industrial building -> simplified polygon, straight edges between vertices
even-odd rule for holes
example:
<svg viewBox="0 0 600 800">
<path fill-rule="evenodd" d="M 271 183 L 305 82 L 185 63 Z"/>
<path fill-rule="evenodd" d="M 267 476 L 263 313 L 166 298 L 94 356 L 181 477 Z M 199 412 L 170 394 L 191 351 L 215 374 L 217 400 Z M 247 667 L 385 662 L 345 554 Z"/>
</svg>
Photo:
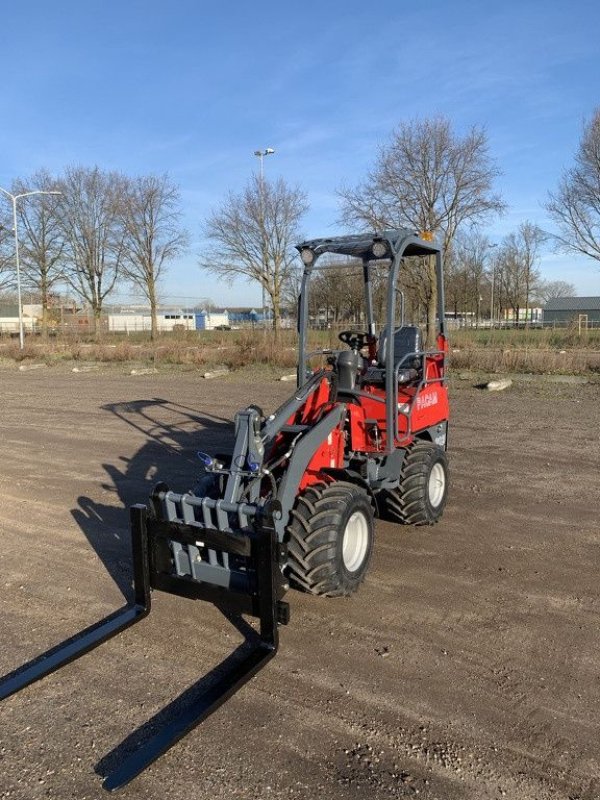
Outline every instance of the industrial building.
<svg viewBox="0 0 600 800">
<path fill-rule="evenodd" d="M 556 323 L 561 325 L 576 324 L 583 324 L 587 327 L 600 327 L 600 296 L 594 297 L 560 297 L 549 300 L 544 307 L 543 316 L 543 321 L 545 325 Z"/>
<path fill-rule="evenodd" d="M 229 318 L 227 312 L 199 311 L 175 309 L 168 310 L 162 309 L 157 314 L 157 326 L 159 331 L 190 330 L 213 330 L 222 327 L 229 326 Z M 135 312 L 131 310 L 108 314 L 108 330 L 112 332 L 122 332 L 129 333 L 151 331 L 151 317 L 148 310 Z"/>
</svg>

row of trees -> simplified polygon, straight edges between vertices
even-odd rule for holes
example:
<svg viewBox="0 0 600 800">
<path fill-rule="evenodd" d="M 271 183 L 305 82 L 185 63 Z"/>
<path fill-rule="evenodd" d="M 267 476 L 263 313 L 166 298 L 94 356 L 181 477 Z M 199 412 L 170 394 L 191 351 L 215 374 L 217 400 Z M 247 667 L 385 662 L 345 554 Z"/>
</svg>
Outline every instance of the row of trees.
<svg viewBox="0 0 600 800">
<path fill-rule="evenodd" d="M 515 320 L 528 319 L 530 307 L 542 305 L 552 298 L 573 295 L 576 291 L 573 285 L 565 281 L 548 281 L 543 279 L 538 266 L 542 247 L 548 242 L 548 235 L 529 221 L 524 221 L 516 231 L 509 233 L 499 244 L 491 244 L 488 237 L 477 231 L 458 235 L 446 263 L 446 308 L 457 316 L 468 314 L 477 321 L 483 318 L 500 319 L 504 311 L 511 310 Z"/>
<path fill-rule="evenodd" d="M 339 189 L 340 221 L 352 229 L 380 230 L 400 227 L 429 232 L 441 239 L 445 250 L 447 307 L 476 315 L 488 314 L 493 317 L 510 308 L 517 319 L 535 303 L 575 291 L 570 282 L 541 280 L 539 262 L 543 246 L 600 259 L 600 108 L 585 127 L 573 168 L 565 172 L 556 194 L 550 194 L 546 208 L 557 229 L 554 233 L 545 232 L 528 220 L 494 246 L 483 233 L 486 225 L 505 211 L 505 204 L 494 186 L 500 172 L 490 154 L 485 130 L 475 127 L 460 137 L 444 116 L 401 124 L 377 153 L 373 167 L 361 183 Z M 230 194 L 205 222 L 205 234 L 214 247 L 201 267 L 228 280 L 241 276 L 257 281 L 268 294 L 276 325 L 285 296 L 295 297 L 298 280 L 292 245 L 301 238 L 299 230 L 307 201 L 302 190 L 279 181 L 275 184 L 254 177 L 242 195 Z M 314 305 L 329 309 L 334 319 L 352 318 L 359 299 L 360 275 L 333 270 L 317 279 L 313 293 Z M 426 317 L 430 336 L 434 326 L 437 303 L 433 263 L 416 262 L 405 265 L 402 288 L 412 309 Z"/>
<path fill-rule="evenodd" d="M 240 194 L 230 193 L 222 204 L 206 220 L 204 228 L 209 245 L 200 264 L 203 269 L 230 282 L 240 277 L 257 282 L 263 290 L 273 311 L 273 323 L 275 332 L 279 330 L 282 307 L 294 292 L 297 275 L 298 260 L 294 245 L 299 241 L 301 220 L 308 209 L 306 194 L 298 187 L 291 187 L 282 179 L 272 182 L 266 181 L 262 175 L 252 177 L 246 189 Z"/>
<path fill-rule="evenodd" d="M 475 127 L 460 137 L 444 116 L 402 123 L 378 152 L 372 169 L 361 183 L 339 189 L 340 222 L 353 229 L 378 230 L 401 227 L 430 232 L 442 240 L 447 259 L 447 307 L 481 316 L 487 311 L 492 316 L 509 307 L 516 315 L 556 291 L 573 293 L 571 284 L 541 282 L 538 265 L 542 248 L 549 245 L 600 260 L 600 108 L 585 127 L 573 167 L 563 175 L 557 191 L 549 196 L 547 209 L 557 232 L 545 233 L 527 220 L 495 246 L 482 232 L 492 219 L 505 211 L 505 204 L 494 187 L 499 174 L 484 129 Z M 165 175 L 134 177 L 87 167 L 69 167 L 59 176 L 43 170 L 11 186 L 14 195 L 36 189 L 61 193 L 20 199 L 18 209 L 24 285 L 39 296 L 43 309 L 43 327 L 47 325 L 49 300 L 56 285 L 66 283 L 91 309 L 98 322 L 105 300 L 119 280 L 127 280 L 143 292 L 151 308 L 153 337 L 156 333 L 157 285 L 167 265 L 186 249 L 189 237 L 183 228 L 179 188 Z M 282 308 L 297 297 L 299 262 L 294 248 L 308 204 L 305 191 L 282 180 L 270 181 L 254 176 L 240 194 L 230 193 L 205 221 L 204 232 L 209 244 L 200 267 L 228 281 L 241 277 L 258 283 L 268 297 L 277 330 Z M 415 260 L 403 270 L 402 287 L 410 308 L 426 320 L 430 334 L 434 326 L 437 303 L 433 263 Z M 315 284 L 314 302 L 331 309 L 334 317 L 352 317 L 359 303 L 358 280 L 334 270 Z M 0 290 L 9 290 L 14 283 L 12 222 L 7 205 L 0 219 Z M 382 281 L 375 285 L 375 304 L 385 299 Z"/>
<path fill-rule="evenodd" d="M 15 181 L 10 192 L 15 195 L 35 190 L 60 193 L 20 198 L 17 206 L 23 285 L 39 297 L 42 307 L 42 331 L 47 330 L 51 297 L 59 285 L 67 284 L 91 309 L 97 327 L 105 300 L 119 281 L 127 281 L 142 291 L 151 308 L 153 338 L 157 330 L 158 282 L 167 264 L 187 248 L 188 236 L 181 224 L 182 215 L 179 189 L 166 175 L 130 177 L 117 172 L 103 171 L 96 167 L 69 167 L 60 175 L 52 175 L 46 170 L 39 171 L 25 180 Z M 12 219 L 7 208 L 0 220 L 0 289 L 11 290 L 15 282 Z"/>
<path fill-rule="evenodd" d="M 477 231 L 457 235 L 450 255 L 445 264 L 446 309 L 458 318 L 468 317 L 476 325 L 482 320 L 501 320 L 505 311 L 511 310 L 515 319 L 528 319 L 530 308 L 541 305 L 554 297 L 574 295 L 575 287 L 568 282 L 543 280 L 537 267 L 538 249 L 545 240 L 544 234 L 529 222 L 524 222 L 516 232 L 510 234 L 498 245 L 492 245 L 484 235 Z M 310 313 L 323 321 L 335 323 L 362 323 L 364 307 L 364 285 L 361 265 L 337 268 L 334 261 L 327 269 L 317 271 L 312 282 L 310 297 Z M 428 298 L 424 290 L 423 273 L 416 275 L 421 264 L 417 263 L 401 272 L 399 287 L 404 294 L 406 317 L 412 319 L 426 319 Z M 387 271 L 381 268 L 373 273 L 373 306 L 376 320 L 385 320 L 387 292 Z"/>
</svg>

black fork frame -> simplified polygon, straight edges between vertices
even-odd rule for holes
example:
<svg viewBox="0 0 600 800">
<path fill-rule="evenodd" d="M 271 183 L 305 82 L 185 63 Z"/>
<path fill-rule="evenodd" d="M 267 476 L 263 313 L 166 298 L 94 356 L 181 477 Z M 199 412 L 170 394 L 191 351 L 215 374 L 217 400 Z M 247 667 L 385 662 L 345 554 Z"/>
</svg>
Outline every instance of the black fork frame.
<svg viewBox="0 0 600 800">
<path fill-rule="evenodd" d="M 0 679 L 0 701 L 78 658 L 147 616 L 151 609 L 151 589 L 159 590 L 189 598 L 207 600 L 236 613 L 248 614 L 259 619 L 258 643 L 237 663 L 191 705 L 123 761 L 117 769 L 105 778 L 103 785 L 108 791 L 114 791 L 126 785 L 188 733 L 209 716 L 245 684 L 276 655 L 278 647 L 278 624 L 287 624 L 289 617 L 289 605 L 281 600 L 283 589 L 280 565 L 281 548 L 276 535 L 273 514 L 279 513 L 274 504 L 263 509 L 253 531 L 226 534 L 216 531 L 200 530 L 195 526 L 152 518 L 145 505 L 140 504 L 130 507 L 133 565 L 134 601 Z M 228 553 L 247 557 L 252 579 L 248 593 L 236 593 L 223 588 L 171 575 L 160 566 L 165 540 L 189 544 L 200 538 L 208 545 Z"/>
</svg>

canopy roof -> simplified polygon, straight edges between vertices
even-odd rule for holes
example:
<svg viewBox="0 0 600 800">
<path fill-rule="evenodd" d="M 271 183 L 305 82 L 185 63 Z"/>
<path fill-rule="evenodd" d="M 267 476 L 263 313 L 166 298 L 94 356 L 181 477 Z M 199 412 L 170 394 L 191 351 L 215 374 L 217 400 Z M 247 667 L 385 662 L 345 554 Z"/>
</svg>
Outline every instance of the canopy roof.
<svg viewBox="0 0 600 800">
<path fill-rule="evenodd" d="M 375 233 L 370 233 L 308 240 L 296 246 L 300 252 L 305 249 L 311 249 L 317 257 L 325 253 L 339 254 L 367 260 L 375 260 L 388 259 L 401 251 L 399 255 L 410 256 L 425 256 L 439 253 L 441 248 L 434 242 L 420 238 L 418 234 L 408 229 L 399 229 Z M 388 243 L 388 250 L 384 255 L 377 257 L 373 254 L 373 245 L 378 242 Z"/>
</svg>

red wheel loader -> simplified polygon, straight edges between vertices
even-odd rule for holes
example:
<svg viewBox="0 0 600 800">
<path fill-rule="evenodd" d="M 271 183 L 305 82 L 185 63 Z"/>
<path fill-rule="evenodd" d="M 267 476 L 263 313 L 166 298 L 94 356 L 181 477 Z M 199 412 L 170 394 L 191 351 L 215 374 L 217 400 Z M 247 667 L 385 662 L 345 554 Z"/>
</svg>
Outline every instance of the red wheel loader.
<svg viewBox="0 0 600 800">
<path fill-rule="evenodd" d="M 283 598 L 289 586 L 318 595 L 339 596 L 354 593 L 365 577 L 373 549 L 375 516 L 380 516 L 402 524 L 432 525 L 441 518 L 448 492 L 447 435 L 449 412 L 447 389 L 442 256 L 439 246 L 407 230 L 317 239 L 297 245 L 304 267 L 299 306 L 299 353 L 296 391 L 268 417 L 254 404 L 236 414 L 234 451 L 228 456 L 199 453 L 205 469 L 194 491 L 175 491 L 164 484 L 156 485 L 148 504 L 131 507 L 133 566 L 135 602 L 11 673 L 0 682 L 1 700 L 102 643 L 149 613 L 152 591 L 166 591 L 186 598 L 209 600 L 230 611 L 259 618 L 258 644 L 202 696 L 133 753 L 103 783 L 109 791 L 125 785 L 230 697 L 275 655 L 278 645 L 278 625 L 288 623 L 289 609 Z M 332 264 L 325 254 L 349 257 L 348 264 L 363 264 L 366 330 L 341 332 L 341 349 L 307 352 L 310 281 L 316 270 Z M 434 347 L 424 349 L 419 327 L 396 322 L 398 278 L 406 257 L 434 257 L 437 277 L 438 329 Z M 377 332 L 373 312 L 373 270 L 388 270 L 386 324 Z M 322 355 L 328 363 L 320 369 L 308 367 L 314 355 Z"/>
</svg>

